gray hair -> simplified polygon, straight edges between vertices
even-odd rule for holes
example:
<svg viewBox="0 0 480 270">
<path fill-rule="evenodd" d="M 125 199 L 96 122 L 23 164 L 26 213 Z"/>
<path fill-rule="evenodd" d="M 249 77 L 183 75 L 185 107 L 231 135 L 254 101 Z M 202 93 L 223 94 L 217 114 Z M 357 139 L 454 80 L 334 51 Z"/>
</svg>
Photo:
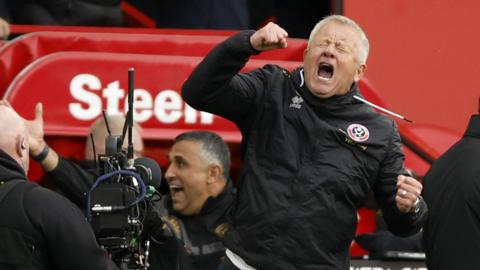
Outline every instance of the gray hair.
<svg viewBox="0 0 480 270">
<path fill-rule="evenodd" d="M 211 164 L 219 164 L 222 168 L 224 177 L 227 179 L 229 178 L 230 163 L 231 163 L 230 156 L 230 152 L 228 146 L 220 136 L 212 132 L 204 131 L 193 131 L 189 132 L 186 132 L 179 135 L 175 138 L 174 144 L 183 141 L 191 141 L 200 142 L 202 145 L 201 151 L 201 155 L 205 160 Z"/>
<path fill-rule="evenodd" d="M 326 24 L 330 22 L 336 22 L 341 24 L 350 26 L 354 29 L 359 33 L 362 47 L 360 51 L 359 60 L 361 64 L 365 64 L 367 60 L 369 52 L 369 42 L 367 37 L 365 33 L 357 23 L 351 19 L 347 17 L 340 15 L 331 15 L 324 18 L 316 24 L 310 34 L 308 44 L 309 48 L 311 42 L 318 31 Z"/>
</svg>

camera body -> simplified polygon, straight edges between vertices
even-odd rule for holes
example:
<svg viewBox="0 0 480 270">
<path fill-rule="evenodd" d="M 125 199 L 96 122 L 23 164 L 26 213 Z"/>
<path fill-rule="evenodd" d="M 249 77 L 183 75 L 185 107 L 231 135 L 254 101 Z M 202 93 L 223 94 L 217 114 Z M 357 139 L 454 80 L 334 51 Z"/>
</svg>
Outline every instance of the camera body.
<svg viewBox="0 0 480 270">
<path fill-rule="evenodd" d="M 126 233 L 132 229 L 130 217 L 133 213 L 132 209 L 125 208 L 135 201 L 135 192 L 129 188 L 131 181 L 120 175 L 119 177 L 113 177 L 100 184 L 93 190 L 91 204 L 93 213 L 91 221 L 91 224 L 100 245 L 106 248 L 123 248 L 128 245 L 129 241 L 128 236 Z M 124 169 L 126 166 L 126 155 L 122 152 L 120 136 L 111 136 L 107 136 L 105 144 L 106 154 L 98 156 L 99 168 L 98 175 L 105 175 L 119 169 Z M 107 207 L 111 207 L 111 212 Z M 119 210 L 113 211 L 114 208 Z"/>
<path fill-rule="evenodd" d="M 123 128 L 123 132 L 121 136 L 112 135 L 105 112 L 103 114 L 108 134 L 105 140 L 105 154 L 98 155 L 96 162 L 98 177 L 91 187 L 87 195 L 87 217 L 91 224 L 99 244 L 106 249 L 114 262 L 122 269 L 136 270 L 149 268 L 148 258 L 150 245 L 150 240 L 144 234 L 144 223 L 148 213 L 152 213 L 153 203 L 155 194 L 160 194 L 154 189 L 159 187 L 161 182 L 161 169 L 154 160 L 146 158 L 139 158 L 134 160 L 134 152 L 132 139 L 133 119 L 134 68 L 128 68 L 128 110 Z M 126 151 L 122 150 L 123 143 L 125 138 L 129 139 Z M 147 185 L 151 188 L 147 194 Z"/>
<path fill-rule="evenodd" d="M 129 159 L 126 152 L 122 150 L 122 137 L 109 135 L 106 139 L 106 153 L 98 156 L 98 177 L 91 189 L 88 198 L 88 216 L 98 242 L 110 255 L 115 263 L 122 269 L 148 269 L 148 240 L 142 239 L 143 220 L 147 207 L 151 207 L 149 201 L 146 197 L 146 188 L 134 165 L 133 159 Z"/>
</svg>

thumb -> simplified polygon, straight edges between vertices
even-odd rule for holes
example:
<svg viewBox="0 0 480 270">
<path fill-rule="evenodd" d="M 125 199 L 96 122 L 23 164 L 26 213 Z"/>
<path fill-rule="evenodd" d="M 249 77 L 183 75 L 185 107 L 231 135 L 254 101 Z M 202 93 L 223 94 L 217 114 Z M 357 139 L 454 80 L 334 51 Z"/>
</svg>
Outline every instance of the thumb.
<svg viewBox="0 0 480 270">
<path fill-rule="evenodd" d="M 44 122 L 43 121 L 43 104 L 40 102 L 39 101 L 36 105 L 35 110 L 35 119 L 33 120 L 38 121 Z"/>
</svg>

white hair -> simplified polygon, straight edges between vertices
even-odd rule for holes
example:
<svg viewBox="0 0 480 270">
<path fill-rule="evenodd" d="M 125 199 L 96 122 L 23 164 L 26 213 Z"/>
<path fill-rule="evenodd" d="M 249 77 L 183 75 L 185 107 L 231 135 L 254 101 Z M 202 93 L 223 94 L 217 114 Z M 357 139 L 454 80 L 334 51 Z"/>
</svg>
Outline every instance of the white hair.
<svg viewBox="0 0 480 270">
<path fill-rule="evenodd" d="M 308 43 L 308 47 L 310 47 L 310 44 L 318 31 L 326 24 L 330 22 L 336 22 L 341 24 L 350 26 L 358 32 L 360 36 L 361 46 L 359 53 L 361 54 L 358 56 L 361 64 L 365 64 L 367 60 L 369 52 L 369 42 L 367 37 L 365 33 L 357 23 L 349 18 L 341 15 L 331 15 L 324 18 L 316 24 L 310 34 Z"/>
</svg>

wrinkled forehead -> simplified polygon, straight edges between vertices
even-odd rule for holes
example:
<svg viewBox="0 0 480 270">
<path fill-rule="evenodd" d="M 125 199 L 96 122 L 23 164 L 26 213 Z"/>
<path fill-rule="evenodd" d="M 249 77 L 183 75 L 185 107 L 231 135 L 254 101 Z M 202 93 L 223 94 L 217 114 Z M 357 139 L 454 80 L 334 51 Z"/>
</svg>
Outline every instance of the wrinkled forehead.
<svg viewBox="0 0 480 270">
<path fill-rule="evenodd" d="M 328 22 L 319 29 L 314 38 L 315 40 L 330 39 L 334 41 L 348 42 L 354 44 L 358 42 L 360 38 L 360 34 L 357 29 L 353 26 L 335 21 Z"/>
</svg>

